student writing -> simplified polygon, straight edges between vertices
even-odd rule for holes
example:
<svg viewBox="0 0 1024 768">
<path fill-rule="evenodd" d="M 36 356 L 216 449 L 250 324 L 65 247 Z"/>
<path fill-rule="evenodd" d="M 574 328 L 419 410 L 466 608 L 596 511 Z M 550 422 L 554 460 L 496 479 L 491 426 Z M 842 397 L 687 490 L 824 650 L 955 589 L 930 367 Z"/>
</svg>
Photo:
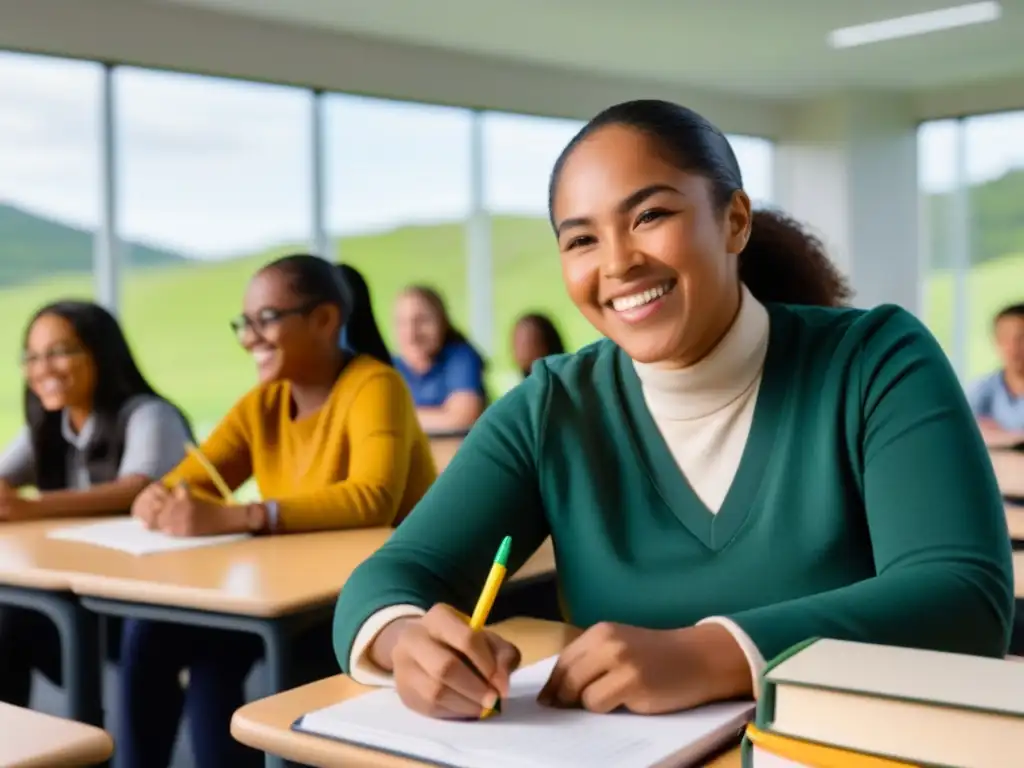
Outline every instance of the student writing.
<svg viewBox="0 0 1024 768">
<path fill-rule="evenodd" d="M 343 669 L 362 682 L 393 683 L 408 706 L 436 717 L 473 717 L 503 692 L 519 652 L 491 632 L 470 633 L 451 606 L 467 611 L 487 573 L 489 554 L 506 534 L 515 542 L 510 573 L 550 534 L 553 538 L 566 619 L 586 631 L 563 651 L 541 696 L 547 702 L 605 712 L 621 707 L 643 714 L 678 710 L 721 699 L 755 695 L 763 662 L 807 637 L 824 636 L 993 656 L 1005 654 L 1014 609 L 1009 541 L 993 473 L 961 388 L 938 344 L 917 319 L 893 305 L 866 311 L 841 307 L 848 290 L 813 238 L 780 214 L 752 211 L 734 155 L 723 133 L 694 112 L 665 102 L 641 101 L 614 106 L 593 119 L 566 148 L 551 175 L 550 208 L 568 294 L 605 339 L 575 354 L 540 362 L 525 381 L 489 409 L 407 523 L 351 576 L 337 602 L 334 647 Z"/>
<path fill-rule="evenodd" d="M 252 279 L 245 294 L 243 315 L 232 324 L 240 342 L 255 362 L 260 383 L 231 409 L 200 449 L 233 490 L 253 475 L 264 500 L 253 504 L 223 503 L 201 463 L 192 456 L 138 498 L 132 513 L 152 527 L 174 535 L 198 535 L 245 531 L 272 534 L 372 526 L 389 526 L 403 518 L 436 477 L 429 444 L 417 422 L 409 390 L 393 366 L 373 318 L 369 298 L 342 281 L 338 267 L 314 256 L 301 254 L 282 258 L 261 269 Z M 198 767 L 258 764 L 261 755 L 234 742 L 229 733 L 230 714 L 241 705 L 244 679 L 261 652 L 261 641 L 253 635 L 145 621 L 126 621 L 122 641 L 121 714 L 116 765 L 158 768 L 168 763 L 182 709 L 187 715 Z M 299 658 L 329 658 L 328 631 L 316 626 L 300 642 Z M 188 689 L 181 691 L 178 675 L 186 667 L 190 673 Z M 338 343 L 344 323 L 347 349 Z"/>
<path fill-rule="evenodd" d="M 0 521 L 126 513 L 135 498 L 148 484 L 174 467 L 182 459 L 184 442 L 190 438 L 189 424 L 178 409 L 155 392 L 140 372 L 117 320 L 103 308 L 90 302 L 62 301 L 40 308 L 26 329 L 21 363 L 25 382 L 24 404 L 26 427 L 0 457 Z M 60 642 L 56 628 L 41 613 L 5 605 L 0 609 L 0 657 L 4 671 L 0 676 L 0 700 L 25 707 L 28 703 L 33 666 L 60 684 Z M 17 489 L 36 486 L 39 498 L 22 498 Z"/>
<path fill-rule="evenodd" d="M 402 292 L 395 304 L 395 321 L 400 355 L 395 358 L 395 365 L 408 383 L 414 398 L 420 423 L 430 433 L 469 430 L 486 407 L 483 359 L 461 331 L 453 326 L 442 298 L 434 289 L 424 286 L 411 286 Z"/>
</svg>

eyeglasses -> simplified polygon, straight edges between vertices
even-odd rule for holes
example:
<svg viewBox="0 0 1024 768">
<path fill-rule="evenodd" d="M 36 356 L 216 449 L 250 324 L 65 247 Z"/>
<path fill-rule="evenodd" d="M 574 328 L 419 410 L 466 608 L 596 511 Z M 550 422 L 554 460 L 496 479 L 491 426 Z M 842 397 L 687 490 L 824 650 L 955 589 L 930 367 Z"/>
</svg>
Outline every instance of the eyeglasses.
<svg viewBox="0 0 1024 768">
<path fill-rule="evenodd" d="M 247 330 L 251 330 L 259 336 L 263 336 L 269 330 L 286 318 L 292 316 L 306 315 L 316 307 L 321 302 L 310 302 L 298 307 L 281 309 L 269 307 L 261 308 L 253 318 L 243 314 L 230 321 L 230 326 L 238 339 L 242 340 Z"/>
<path fill-rule="evenodd" d="M 48 364 L 58 362 L 62 362 L 74 357 L 84 354 L 84 350 L 80 347 L 72 346 L 55 346 L 40 353 L 30 353 L 26 351 L 21 355 L 20 364 L 23 368 L 27 368 L 38 362 L 44 361 Z"/>
</svg>

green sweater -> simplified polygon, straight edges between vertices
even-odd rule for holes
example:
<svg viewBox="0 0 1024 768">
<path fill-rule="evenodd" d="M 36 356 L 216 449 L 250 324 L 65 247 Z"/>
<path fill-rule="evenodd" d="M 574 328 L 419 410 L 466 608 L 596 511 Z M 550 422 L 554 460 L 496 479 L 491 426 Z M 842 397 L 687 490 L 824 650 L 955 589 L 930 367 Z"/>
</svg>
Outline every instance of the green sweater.
<svg viewBox="0 0 1024 768">
<path fill-rule="evenodd" d="M 706 509 L 678 468 L 646 406 L 632 360 L 609 340 L 537 365 L 528 379 L 488 409 L 444 473 L 385 546 L 353 572 L 339 598 L 334 619 L 334 651 L 347 673 L 352 642 L 364 621 L 385 606 L 408 604 L 427 608 L 440 601 L 471 611 L 502 536 L 513 537 L 512 572 L 551 534 L 566 620 L 582 628 L 605 621 L 655 628 L 685 627 L 709 616 L 726 616 L 741 627 L 767 659 L 812 635 L 1001 657 L 1007 649 L 1014 604 L 1011 552 L 1002 504 L 988 456 L 955 375 L 933 337 L 913 316 L 896 307 L 859 310 L 769 305 L 770 331 L 767 355 L 748 440 L 735 478 L 717 515 Z"/>
</svg>

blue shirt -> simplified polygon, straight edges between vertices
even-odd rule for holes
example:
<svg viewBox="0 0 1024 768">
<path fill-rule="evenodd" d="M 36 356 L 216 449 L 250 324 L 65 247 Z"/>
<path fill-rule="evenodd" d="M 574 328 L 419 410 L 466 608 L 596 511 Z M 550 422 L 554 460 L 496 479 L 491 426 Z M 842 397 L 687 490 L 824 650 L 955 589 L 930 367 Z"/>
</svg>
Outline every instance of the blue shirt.
<svg viewBox="0 0 1024 768">
<path fill-rule="evenodd" d="M 417 407 L 438 407 L 443 405 L 449 396 L 457 392 L 471 392 L 484 397 L 483 360 L 470 345 L 461 342 L 446 345 L 426 372 L 420 373 L 413 371 L 404 361 L 396 357 L 394 361 L 395 366 L 407 383 Z"/>
<path fill-rule="evenodd" d="M 976 418 L 987 418 L 992 420 L 1001 428 L 1008 431 L 1024 431 L 1024 397 L 1020 397 L 1007 390 L 1002 371 L 998 371 L 982 379 L 976 383 L 969 394 L 969 402 Z"/>
</svg>

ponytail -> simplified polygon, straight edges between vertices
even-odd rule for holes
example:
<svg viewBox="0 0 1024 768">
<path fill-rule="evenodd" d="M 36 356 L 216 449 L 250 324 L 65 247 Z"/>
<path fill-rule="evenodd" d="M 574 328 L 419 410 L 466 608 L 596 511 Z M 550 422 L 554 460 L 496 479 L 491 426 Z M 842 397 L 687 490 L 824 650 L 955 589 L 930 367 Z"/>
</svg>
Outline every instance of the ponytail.
<svg viewBox="0 0 1024 768">
<path fill-rule="evenodd" d="M 351 266 L 344 264 L 338 264 L 338 273 L 341 280 L 345 283 L 350 294 L 351 302 L 350 310 L 343 329 L 343 342 L 353 353 L 367 355 L 389 366 L 393 365 L 392 357 L 378 328 L 372 308 L 371 298 L 368 286 L 361 274 Z"/>
<path fill-rule="evenodd" d="M 796 220 L 777 210 L 756 210 L 753 215 L 750 239 L 739 258 L 739 278 L 760 302 L 837 307 L 846 305 L 852 294 L 848 282 L 827 256 L 823 242 Z"/>
</svg>

